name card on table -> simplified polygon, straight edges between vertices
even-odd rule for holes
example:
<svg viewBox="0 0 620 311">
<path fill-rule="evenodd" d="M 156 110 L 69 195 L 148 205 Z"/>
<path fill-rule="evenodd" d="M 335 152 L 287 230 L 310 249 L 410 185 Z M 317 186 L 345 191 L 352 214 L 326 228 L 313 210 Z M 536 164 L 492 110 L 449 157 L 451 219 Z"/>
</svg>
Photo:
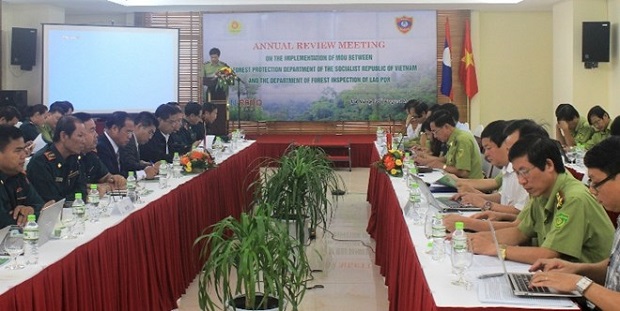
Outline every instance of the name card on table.
<svg viewBox="0 0 620 311">
<path fill-rule="evenodd" d="M 134 209 L 135 207 L 131 201 L 129 197 L 125 197 L 120 201 L 115 203 L 112 209 L 111 215 L 123 215 L 130 211 Z"/>
</svg>

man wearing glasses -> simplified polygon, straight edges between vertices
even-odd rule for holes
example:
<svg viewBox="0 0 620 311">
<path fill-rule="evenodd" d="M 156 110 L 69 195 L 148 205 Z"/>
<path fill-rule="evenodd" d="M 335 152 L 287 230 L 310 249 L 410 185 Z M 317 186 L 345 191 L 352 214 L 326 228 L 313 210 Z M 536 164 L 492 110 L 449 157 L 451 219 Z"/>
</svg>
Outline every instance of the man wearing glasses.
<svg viewBox="0 0 620 311">
<path fill-rule="evenodd" d="M 532 278 L 532 286 L 547 286 L 563 291 L 577 290 L 588 300 L 602 310 L 616 309 L 620 302 L 620 231 L 616 229 L 611 256 L 596 263 L 589 264 L 573 263 L 557 259 L 540 259 L 529 269 L 533 271 L 543 270 Z M 607 210 L 620 213 L 620 201 L 617 196 L 620 189 L 620 178 L 616 178 L 620 172 L 620 137 L 610 137 L 592 148 L 585 156 L 584 162 L 588 170 L 590 191 Z"/>
<path fill-rule="evenodd" d="M 509 154 L 509 158 L 518 177 L 519 182 L 532 197 L 518 217 L 519 226 L 497 230 L 497 237 L 500 244 L 501 255 L 504 259 L 532 264 L 539 258 L 560 258 L 571 261 L 592 263 L 605 259 L 611 247 L 613 227 L 604 210 L 583 184 L 565 171 L 560 151 L 555 142 L 549 138 L 524 136 L 511 147 Z M 497 251 L 488 231 L 471 235 L 474 252 L 478 254 L 497 256 Z"/>
</svg>

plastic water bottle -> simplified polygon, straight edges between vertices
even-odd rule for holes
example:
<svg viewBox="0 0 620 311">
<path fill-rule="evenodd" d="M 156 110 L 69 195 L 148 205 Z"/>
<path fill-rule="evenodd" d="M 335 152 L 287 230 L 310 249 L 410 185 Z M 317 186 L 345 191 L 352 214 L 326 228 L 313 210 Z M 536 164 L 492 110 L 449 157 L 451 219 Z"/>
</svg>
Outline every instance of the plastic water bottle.
<svg viewBox="0 0 620 311">
<path fill-rule="evenodd" d="M 34 265 L 38 263 L 38 247 L 39 231 L 39 227 L 36 221 L 36 217 L 33 213 L 27 217 L 28 222 L 23 229 L 23 235 L 25 251 L 24 253 L 26 264 L 30 265 Z"/>
<path fill-rule="evenodd" d="M 445 230 L 446 230 L 445 226 L 443 222 L 443 214 L 437 212 L 434 216 L 432 226 L 432 237 L 433 241 L 432 254 L 432 260 L 442 260 L 445 254 L 444 244 L 444 240 L 446 235 Z"/>
<path fill-rule="evenodd" d="M 76 236 L 83 235 L 85 231 L 85 219 L 86 209 L 85 204 L 82 198 L 82 193 L 75 193 L 75 199 L 72 205 L 72 212 L 76 219 L 76 223 L 72 233 Z"/>
<path fill-rule="evenodd" d="M 101 212 L 99 208 L 99 193 L 97 189 L 97 184 L 90 184 L 90 189 L 88 193 L 88 203 L 90 207 L 89 211 L 90 215 L 90 221 L 93 222 L 98 222 L 99 220 L 100 214 Z"/>
<path fill-rule="evenodd" d="M 462 252 L 466 250 L 467 248 L 467 237 L 464 230 L 464 223 L 462 222 L 455 222 L 455 230 L 452 235 L 452 251 L 458 252 Z"/>
<path fill-rule="evenodd" d="M 176 153 L 175 151 L 172 162 L 173 166 L 173 177 L 175 178 L 179 178 L 181 175 L 181 171 L 182 169 L 180 161 L 180 157 L 177 151 Z"/>
<path fill-rule="evenodd" d="M 134 204 L 137 200 L 136 183 L 137 182 L 133 171 L 129 171 L 131 172 L 128 172 L 128 176 L 126 182 L 127 191 L 127 195 Z"/>
<path fill-rule="evenodd" d="M 415 225 L 420 225 L 423 221 L 424 215 L 420 213 L 422 199 L 421 201 L 421 195 L 418 184 L 414 182 L 411 182 L 409 192 L 409 202 L 411 206 L 410 213 L 412 218 Z"/>
</svg>

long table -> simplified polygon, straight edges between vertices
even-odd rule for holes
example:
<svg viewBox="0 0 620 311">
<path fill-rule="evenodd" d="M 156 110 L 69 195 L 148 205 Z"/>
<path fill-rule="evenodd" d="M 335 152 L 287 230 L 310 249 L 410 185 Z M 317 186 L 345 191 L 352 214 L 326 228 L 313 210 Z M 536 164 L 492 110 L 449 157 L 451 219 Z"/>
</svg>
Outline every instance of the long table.
<svg viewBox="0 0 620 311">
<path fill-rule="evenodd" d="M 379 267 L 388 288 L 388 297 L 391 311 L 408 310 L 448 311 L 455 310 L 548 310 L 550 309 L 527 305 L 511 306 L 496 304 L 487 304 L 478 302 L 475 289 L 468 291 L 450 284 L 450 265 L 447 257 L 442 263 L 429 260 L 429 254 L 425 254 L 426 245 L 423 230 L 407 223 L 401 207 L 406 201 L 407 194 L 398 196 L 396 191 L 401 192 L 406 191 L 406 186 L 400 186 L 401 181 L 386 174 L 371 166 L 367 195 L 367 199 L 371 206 L 371 214 L 367 228 L 367 231 L 376 242 L 375 262 Z M 484 256 L 474 256 L 481 260 L 491 260 L 492 264 L 499 267 L 499 261 L 495 258 Z M 372 161 L 378 161 L 380 157 L 377 148 L 373 148 Z M 558 308 L 575 310 L 575 308 Z"/>
<path fill-rule="evenodd" d="M 87 224 L 87 234 L 76 240 L 50 241 L 42 247 L 40 263 L 37 267 L 29 266 L 25 269 L 17 272 L 5 270 L 0 271 L 0 308 L 4 310 L 168 310 L 176 308 L 176 301 L 199 272 L 201 263 L 198 257 L 198 248 L 193 246 L 194 241 L 206 227 L 229 215 L 237 216 L 250 205 L 252 197 L 251 184 L 257 176 L 257 172 L 249 170 L 260 156 L 257 143 L 245 143 L 242 150 L 231 156 L 217 167 L 192 178 L 188 177 L 173 180 L 174 187 L 163 194 L 156 193 L 144 198 L 149 203 L 141 205 L 132 213 L 123 217 L 115 216 L 103 219 L 101 224 Z M 70 251 L 57 250 L 69 247 Z"/>
</svg>

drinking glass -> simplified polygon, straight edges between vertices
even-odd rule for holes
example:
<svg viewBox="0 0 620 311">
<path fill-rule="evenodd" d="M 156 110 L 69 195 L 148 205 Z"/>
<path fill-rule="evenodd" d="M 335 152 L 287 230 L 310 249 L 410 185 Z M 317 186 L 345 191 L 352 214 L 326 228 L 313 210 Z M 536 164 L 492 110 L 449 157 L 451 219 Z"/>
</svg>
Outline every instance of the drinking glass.
<svg viewBox="0 0 620 311">
<path fill-rule="evenodd" d="M 109 217 L 110 215 L 109 210 L 109 206 L 111 202 L 111 196 L 107 193 L 106 193 L 100 198 L 99 202 L 100 212 L 100 217 Z"/>
<path fill-rule="evenodd" d="M 17 263 L 17 257 L 22 254 L 24 250 L 23 229 L 19 226 L 15 225 L 11 225 L 5 237 L 3 242 L 5 251 L 10 255 L 11 259 L 11 263 L 5 267 L 6 269 L 15 270 L 23 269 L 25 266 Z"/>
<path fill-rule="evenodd" d="M 163 189 L 167 187 L 167 182 L 168 182 L 167 178 L 168 174 L 168 166 L 166 163 L 162 163 L 159 168 L 159 179 L 158 181 L 160 190 L 161 189 Z"/>
<path fill-rule="evenodd" d="M 451 282 L 453 285 L 462 286 L 468 289 L 471 287 L 471 283 L 464 278 L 464 274 L 467 269 L 471 266 L 473 259 L 473 254 L 470 243 L 467 243 L 467 245 L 464 249 L 458 250 L 452 249 L 450 255 L 451 260 L 453 269 L 457 276 L 457 280 Z"/>
<path fill-rule="evenodd" d="M 77 221 L 76 217 L 73 214 L 73 208 L 63 208 L 61 221 L 63 225 L 64 225 L 66 229 L 66 233 L 61 233 L 61 239 L 75 239 L 78 237 L 74 234 L 73 230 L 75 225 Z"/>
<path fill-rule="evenodd" d="M 241 140 L 244 142 L 246 141 L 245 138 L 245 131 L 243 129 L 239 129 L 239 132 Z"/>
</svg>

